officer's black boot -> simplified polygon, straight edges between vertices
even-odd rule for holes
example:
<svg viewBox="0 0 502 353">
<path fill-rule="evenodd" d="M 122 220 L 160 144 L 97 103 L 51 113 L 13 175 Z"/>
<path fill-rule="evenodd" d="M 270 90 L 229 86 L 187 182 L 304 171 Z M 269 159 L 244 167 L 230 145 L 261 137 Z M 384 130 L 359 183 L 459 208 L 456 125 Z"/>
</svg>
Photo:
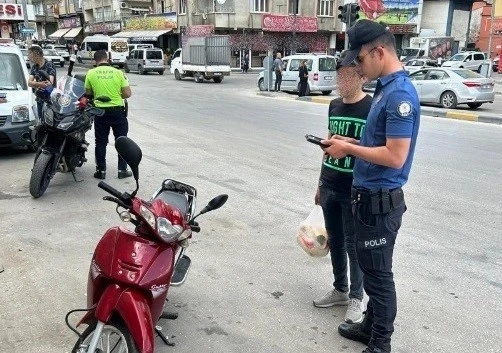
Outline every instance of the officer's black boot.
<svg viewBox="0 0 502 353">
<path fill-rule="evenodd" d="M 362 353 L 391 353 L 391 349 L 390 340 L 386 339 L 378 338 L 380 339 L 371 339 L 368 345 L 368 349 L 367 347 Z"/>
<path fill-rule="evenodd" d="M 367 345 L 369 344 L 371 337 L 371 333 L 373 322 L 372 318 L 369 318 L 367 314 L 366 314 L 362 322 L 354 324 L 345 323 L 341 323 L 338 327 L 338 331 L 341 336 L 347 338 L 351 340 L 358 341 Z"/>
</svg>

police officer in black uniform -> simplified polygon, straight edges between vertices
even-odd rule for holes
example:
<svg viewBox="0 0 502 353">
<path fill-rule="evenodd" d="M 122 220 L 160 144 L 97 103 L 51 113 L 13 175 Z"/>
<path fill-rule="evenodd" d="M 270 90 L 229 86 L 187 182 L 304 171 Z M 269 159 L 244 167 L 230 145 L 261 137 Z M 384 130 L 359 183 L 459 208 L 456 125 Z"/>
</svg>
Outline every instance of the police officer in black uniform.
<svg viewBox="0 0 502 353">
<path fill-rule="evenodd" d="M 367 121 L 364 133 L 360 141 L 350 140 L 339 135 L 322 142 L 330 145 L 325 151 L 336 159 L 351 155 L 356 157 L 353 173 L 354 177 L 352 193 L 356 247 L 359 264 L 363 274 L 363 285 L 369 299 L 365 317 L 362 323 L 351 324 L 343 323 L 338 328 L 339 333 L 344 337 L 362 342 L 369 346 L 362 353 L 391 353 L 391 336 L 394 330 L 393 325 L 397 311 L 396 294 L 392 268 L 393 251 L 398 231 L 401 225 L 402 216 L 406 209 L 402 187 L 406 183 L 411 168 L 420 121 L 420 107 L 417 93 L 407 74 L 403 69 L 396 53 L 394 36 L 381 24 L 368 20 L 360 20 L 347 31 L 350 49 L 343 61 L 345 64 L 356 62 L 359 72 L 370 80 L 378 79 L 371 109 Z"/>
</svg>

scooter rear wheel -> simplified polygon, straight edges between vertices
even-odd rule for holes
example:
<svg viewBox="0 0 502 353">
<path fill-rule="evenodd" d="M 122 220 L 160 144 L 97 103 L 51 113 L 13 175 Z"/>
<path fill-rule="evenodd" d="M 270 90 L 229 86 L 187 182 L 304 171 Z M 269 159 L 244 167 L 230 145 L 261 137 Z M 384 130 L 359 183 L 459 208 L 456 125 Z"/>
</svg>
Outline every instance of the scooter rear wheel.
<svg viewBox="0 0 502 353">
<path fill-rule="evenodd" d="M 139 353 L 128 329 L 123 323 L 122 323 L 115 320 L 104 326 L 101 336 L 98 341 L 97 352 L 108 353 Z M 91 342 L 96 325 L 95 323 L 88 326 L 82 334 L 82 343 L 77 341 L 71 353 L 80 353 L 80 348 L 81 344 L 87 345 Z"/>
</svg>

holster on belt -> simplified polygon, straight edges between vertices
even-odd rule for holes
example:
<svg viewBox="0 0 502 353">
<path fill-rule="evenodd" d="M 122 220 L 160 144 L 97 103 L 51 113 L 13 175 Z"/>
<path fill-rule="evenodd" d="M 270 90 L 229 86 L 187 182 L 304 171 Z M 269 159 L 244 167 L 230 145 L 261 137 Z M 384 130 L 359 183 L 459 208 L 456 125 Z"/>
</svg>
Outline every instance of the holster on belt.
<svg viewBox="0 0 502 353">
<path fill-rule="evenodd" d="M 382 214 L 386 214 L 395 208 L 399 207 L 404 201 L 404 194 L 401 188 L 393 189 L 394 190 L 382 189 L 370 191 L 368 190 L 361 190 L 353 188 L 352 191 L 352 199 L 354 203 L 369 203 L 371 206 L 371 213 L 374 215 Z"/>
</svg>

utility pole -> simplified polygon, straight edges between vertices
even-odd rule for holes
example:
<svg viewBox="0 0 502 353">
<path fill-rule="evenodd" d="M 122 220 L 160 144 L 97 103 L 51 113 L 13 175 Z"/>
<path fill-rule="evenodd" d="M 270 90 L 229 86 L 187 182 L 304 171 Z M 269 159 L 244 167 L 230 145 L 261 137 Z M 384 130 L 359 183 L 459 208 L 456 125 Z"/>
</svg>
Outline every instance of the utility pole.
<svg viewBox="0 0 502 353">
<path fill-rule="evenodd" d="M 491 59 L 491 53 L 492 43 L 493 31 L 493 27 L 495 8 L 495 0 L 492 0 L 491 9 L 491 13 L 490 24 L 489 29 L 490 27 L 489 33 L 488 52 L 488 59 L 492 60 Z"/>
<path fill-rule="evenodd" d="M 24 28 L 27 29 L 29 28 L 28 18 L 27 7 L 27 0 L 22 0 L 22 6 L 24 21 Z M 31 45 L 31 34 L 26 32 L 23 32 L 23 36 L 28 47 L 32 46 Z"/>
</svg>

